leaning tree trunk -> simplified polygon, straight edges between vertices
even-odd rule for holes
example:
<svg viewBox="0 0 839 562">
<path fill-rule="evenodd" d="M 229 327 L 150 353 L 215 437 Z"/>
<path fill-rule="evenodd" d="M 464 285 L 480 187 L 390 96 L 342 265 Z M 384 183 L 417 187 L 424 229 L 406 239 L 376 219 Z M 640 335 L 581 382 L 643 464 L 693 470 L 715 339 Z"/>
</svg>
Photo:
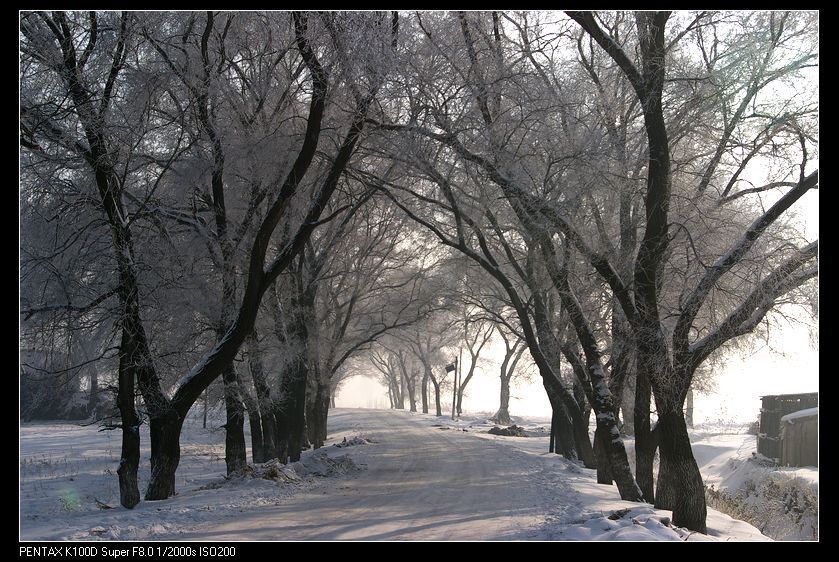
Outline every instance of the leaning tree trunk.
<svg viewBox="0 0 839 562">
<path fill-rule="evenodd" d="M 120 463 L 117 472 L 119 481 L 120 497 L 120 504 L 124 507 L 131 509 L 139 503 L 140 499 L 137 476 L 140 457 L 140 420 L 135 409 L 135 379 L 133 362 L 126 350 L 127 335 L 123 329 L 119 371 L 117 402 L 120 413 L 122 429 L 122 443 Z"/>
<path fill-rule="evenodd" d="M 612 477 L 615 481 L 623 499 L 631 501 L 643 501 L 643 495 L 634 478 L 630 469 L 625 447 L 620 435 L 613 412 L 609 418 L 609 413 L 601 411 L 597 414 L 597 427 L 607 435 L 604 439 L 612 473 Z"/>
<path fill-rule="evenodd" d="M 573 382 L 572 391 L 581 413 L 582 424 L 581 424 L 587 434 L 590 423 L 590 419 L 592 410 L 585 393 L 585 389 L 576 376 L 575 375 Z"/>
<path fill-rule="evenodd" d="M 537 355 L 541 355 L 548 365 L 540 368 L 544 387 L 547 393 L 554 412 L 564 412 L 554 420 L 557 424 L 554 429 L 555 437 L 555 450 L 562 448 L 567 451 L 566 458 L 581 460 L 586 468 L 596 468 L 596 459 L 588 431 L 587 415 L 585 419 L 581 408 L 587 404 L 584 391 L 578 381 L 579 375 L 575 375 L 575 380 L 571 391 L 566 387 L 558 375 L 561 371 L 561 347 L 551 328 L 548 318 L 547 308 L 541 299 L 535 299 L 537 331 L 539 335 L 539 341 L 543 342 L 542 347 L 529 340 L 528 344 L 533 354 L 534 344 L 538 350 Z M 561 432 L 564 428 L 568 428 L 573 436 L 573 448 L 570 444 L 563 446 Z M 580 398 L 575 398 L 574 394 L 578 394 Z M 573 456 L 568 456 L 573 451 Z"/>
<path fill-rule="evenodd" d="M 643 495 L 637 484 L 630 468 L 625 446 L 621 438 L 613 403 L 607 386 L 602 367 L 594 361 L 589 367 L 589 373 L 594 391 L 592 395 L 592 406 L 596 416 L 596 432 L 600 431 L 602 435 L 603 451 L 607 456 L 611 474 L 618 488 L 622 499 L 630 501 L 642 501 Z"/>
<path fill-rule="evenodd" d="M 570 424 L 562 424 L 558 427 L 569 426 L 572 433 L 575 453 L 573 459 L 580 459 L 586 468 L 596 468 L 596 461 L 594 451 L 589 437 L 588 428 L 584 421 L 582 412 L 577 401 L 551 371 L 543 376 L 543 383 L 553 408 L 557 410 L 557 403 L 565 413 L 566 418 L 570 418 Z"/>
<path fill-rule="evenodd" d="M 598 426 L 595 432 L 594 442 L 594 446 L 597 462 L 597 468 L 596 475 L 598 484 L 612 485 L 613 481 L 610 459 L 607 440 L 608 440 L 608 435 L 601 426 Z"/>
<path fill-rule="evenodd" d="M 550 374 L 551 379 L 543 376 L 543 383 L 552 407 L 552 416 L 551 431 L 553 438 L 554 451 L 558 454 L 562 454 L 566 459 L 577 460 L 583 458 L 577 446 L 573 416 L 570 412 L 562 396 L 561 382 L 556 381 L 554 375 Z M 548 384 L 548 380 L 553 381 Z"/>
<path fill-rule="evenodd" d="M 225 403 L 227 418 L 225 426 L 225 458 L 227 474 L 230 475 L 243 470 L 247 466 L 246 445 L 244 434 L 244 409 L 234 366 L 231 362 L 224 370 L 222 374 L 224 386 Z"/>
<path fill-rule="evenodd" d="M 441 392 L 440 383 L 434 378 L 432 378 L 432 383 L 434 387 L 435 401 L 436 417 L 442 417 Z"/>
<path fill-rule="evenodd" d="M 179 440 L 184 417 L 173 407 L 169 407 L 163 410 L 150 415 L 149 422 L 151 449 L 151 474 L 145 497 L 146 500 L 163 500 L 176 494 L 175 479 L 175 474 L 180 458 L 180 451 Z"/>
</svg>

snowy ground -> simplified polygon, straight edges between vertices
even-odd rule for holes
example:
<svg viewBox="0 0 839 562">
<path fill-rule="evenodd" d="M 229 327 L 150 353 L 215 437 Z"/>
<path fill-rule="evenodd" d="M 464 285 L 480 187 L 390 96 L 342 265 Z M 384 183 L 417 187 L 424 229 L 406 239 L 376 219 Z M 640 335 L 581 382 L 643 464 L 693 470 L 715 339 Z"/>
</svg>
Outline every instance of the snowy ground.
<svg viewBox="0 0 839 562">
<path fill-rule="evenodd" d="M 304 454 L 304 463 L 272 480 L 251 477 L 225 480 L 222 430 L 202 430 L 199 421 L 190 419 L 185 425 L 177 496 L 164 501 L 144 502 L 131 511 L 119 507 L 116 474 L 120 435 L 67 423 L 26 423 L 20 427 L 20 538 L 26 539 L 295 540 L 733 540 L 769 540 L 750 525 L 709 509 L 708 537 L 669 526 L 670 513 L 619 500 L 616 487 L 596 485 L 593 472 L 547 452 L 547 419 L 523 423 L 533 437 L 515 438 L 488 435 L 485 417 L 467 417 L 458 421 L 405 412 L 340 409 L 330 412 L 330 445 L 360 437 L 371 442 L 344 447 L 331 446 Z M 148 477 L 148 450 L 142 452 L 141 491 Z"/>
<path fill-rule="evenodd" d="M 693 449 L 706 486 L 709 503 L 741 519 L 747 520 L 767 535 L 779 540 L 818 540 L 818 467 L 777 467 L 756 454 L 756 436 L 743 433 L 719 432 L 709 428 L 694 432 Z"/>
<path fill-rule="evenodd" d="M 279 504 L 293 495 L 317 486 L 320 480 L 330 480 L 358 469 L 343 460 L 343 450 L 332 446 L 314 454 L 307 452 L 305 466 L 298 465 L 282 478 L 283 482 L 254 478 L 224 479 L 224 433 L 219 427 L 202 429 L 200 420 L 190 418 L 185 422 L 182 440 L 182 458 L 176 477 L 177 496 L 163 501 L 142 502 L 131 511 L 120 507 L 117 476 L 120 448 L 120 432 L 99 432 L 96 427 L 83 427 L 73 423 L 25 423 L 20 428 L 20 538 L 24 540 L 83 540 L 87 539 L 132 540 L 153 538 L 176 540 L 206 523 L 235 518 L 243 512 L 261 506 Z M 149 476 L 147 426 L 143 425 L 139 491 L 144 492 Z M 338 462 L 324 462 L 323 455 L 335 458 Z M 329 477 L 323 478 L 317 473 L 327 473 Z"/>
</svg>

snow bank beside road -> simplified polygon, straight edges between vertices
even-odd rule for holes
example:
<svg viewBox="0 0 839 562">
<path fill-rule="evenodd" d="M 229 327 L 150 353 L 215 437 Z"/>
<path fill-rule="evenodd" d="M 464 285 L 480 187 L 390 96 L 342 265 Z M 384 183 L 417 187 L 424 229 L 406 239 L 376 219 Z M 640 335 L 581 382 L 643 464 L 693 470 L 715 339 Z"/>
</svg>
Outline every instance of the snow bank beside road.
<svg viewBox="0 0 839 562">
<path fill-rule="evenodd" d="M 708 503 L 754 525 L 767 535 L 779 540 L 818 540 L 818 469 L 814 467 L 778 467 L 756 455 L 755 436 L 743 434 L 725 435 L 696 433 L 693 446 L 705 483 Z"/>
</svg>

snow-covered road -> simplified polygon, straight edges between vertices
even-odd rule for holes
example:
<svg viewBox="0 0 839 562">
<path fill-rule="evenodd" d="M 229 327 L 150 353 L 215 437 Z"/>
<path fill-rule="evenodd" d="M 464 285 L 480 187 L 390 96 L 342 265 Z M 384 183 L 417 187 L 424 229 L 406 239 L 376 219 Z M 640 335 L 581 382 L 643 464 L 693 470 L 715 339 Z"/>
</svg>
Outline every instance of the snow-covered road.
<svg viewBox="0 0 839 562">
<path fill-rule="evenodd" d="M 131 511 L 119 506 L 115 472 L 119 451 L 119 434 L 63 422 L 36 422 L 20 426 L 20 537 L 33 540 L 523 540 L 767 540 L 754 527 L 709 509 L 709 537 L 670 526 L 670 513 L 619 499 L 615 486 L 597 485 L 594 472 L 547 451 L 546 420 L 518 420 L 532 437 L 499 437 L 486 433 L 491 424 L 483 416 L 465 416 L 457 421 L 404 411 L 337 409 L 330 411 L 327 447 L 304 453 L 304 461 L 290 466 L 292 478 L 276 480 L 248 475 L 225 479 L 223 432 L 217 420 L 204 429 L 197 417 L 185 422 L 176 496 L 160 501 L 143 501 Z M 148 481 L 148 436 L 144 425 L 140 488 Z M 353 446 L 335 447 L 345 439 Z"/>
<path fill-rule="evenodd" d="M 392 411 L 344 410 L 330 416 L 330 426 L 340 432 L 344 429 L 371 437 L 375 443 L 352 448 L 356 463 L 365 463 L 368 469 L 340 482 L 338 490 L 319 490 L 294 496 L 282 505 L 257 508 L 242 514 L 235 520 L 178 537 L 202 540 L 337 540 L 352 539 L 385 540 L 498 540 L 535 538 L 544 522 L 544 494 L 538 479 L 523 477 L 523 454 L 489 440 L 479 439 L 454 429 L 429 428 L 418 420 Z"/>
</svg>

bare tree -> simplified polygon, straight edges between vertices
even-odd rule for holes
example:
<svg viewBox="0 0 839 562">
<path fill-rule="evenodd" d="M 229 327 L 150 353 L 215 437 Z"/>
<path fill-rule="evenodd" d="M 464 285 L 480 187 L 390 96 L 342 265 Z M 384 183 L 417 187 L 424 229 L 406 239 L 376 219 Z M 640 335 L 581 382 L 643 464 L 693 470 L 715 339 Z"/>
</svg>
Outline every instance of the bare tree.
<svg viewBox="0 0 839 562">
<path fill-rule="evenodd" d="M 121 373 L 124 405 L 133 404 L 134 378 L 138 383 L 148 410 L 152 440 L 152 474 L 146 498 L 161 499 L 174 493 L 174 474 L 179 458 L 179 433 L 185 414 L 204 389 L 228 367 L 254 325 L 259 304 L 266 290 L 297 256 L 315 227 L 353 152 L 364 127 L 364 119 L 388 66 L 366 67 L 367 88 L 347 93 L 355 103 L 340 127 L 346 131 L 328 164 L 321 167 L 320 178 L 306 177 L 315 158 L 321 133 L 333 117 L 326 113 L 330 76 L 313 47 L 310 26 L 315 23 L 306 14 L 291 14 L 292 34 L 290 44 L 277 58 L 293 57 L 304 71 L 290 78 L 300 86 L 309 82 L 308 111 L 303 113 L 306 129 L 292 131 L 286 153 L 268 176 L 264 191 L 265 206 L 252 238 L 246 280 L 240 303 L 222 337 L 178 384 L 169 399 L 156 371 L 141 312 L 131 228 L 135 216 L 145 216 L 149 199 L 130 198 L 114 141 L 115 130 L 108 129 L 112 115 L 132 117 L 131 112 L 116 113 L 109 105 L 127 86 L 121 77 L 129 51 L 130 15 L 125 13 L 109 33 L 98 34 L 97 15 L 30 13 L 22 18 L 22 32 L 27 41 L 25 50 L 33 63 L 26 68 L 35 70 L 39 66 L 56 73 L 67 95 L 53 87 L 44 91 L 47 96 L 56 95 L 60 103 L 27 100 L 21 116 L 22 144 L 34 153 L 43 151 L 42 142 L 61 151 L 68 147 L 88 163 L 96 183 L 99 200 L 111 229 L 118 263 L 122 331 Z M 390 22 L 374 17 L 354 31 L 368 34 L 368 46 L 385 59 L 395 48 L 398 19 L 395 15 Z M 166 158 L 150 161 L 157 176 L 168 170 L 180 151 L 182 135 L 176 135 L 174 148 L 164 142 Z M 211 137 L 214 186 L 221 188 L 226 173 L 219 167 L 224 157 Z M 59 123 L 60 112 L 43 112 L 52 106 L 68 112 L 79 124 L 80 138 Z M 134 431 L 124 431 L 130 451 L 139 451 Z M 129 472 L 136 472 L 137 453 L 124 454 Z M 183 212 L 175 217 L 200 228 L 201 221 Z M 127 410 L 124 428 L 136 428 L 138 419 Z M 284 221 L 284 237 L 272 244 L 273 232 Z M 212 32 L 208 15 L 202 38 L 207 43 Z M 196 98 L 207 97 L 207 111 L 212 112 L 214 102 L 199 89 Z M 275 244 L 279 249 L 266 265 L 266 254 Z M 185 36 L 189 37 L 195 21 L 185 21 Z M 146 130 L 129 121 L 125 131 Z M 145 49 L 137 65 L 152 60 Z M 149 179 L 133 169 L 131 179 Z M 137 207 L 133 216 L 126 207 L 126 200 Z M 218 212 L 216 226 L 221 228 L 225 218 Z M 207 50 L 203 67 L 206 72 L 210 56 Z M 355 64 L 351 58 L 343 57 L 343 65 Z M 102 79 L 94 81 L 92 72 L 101 72 Z M 216 124 L 207 119 L 204 130 Z M 217 212 L 222 199 L 214 197 Z M 305 104 L 296 104 L 295 112 Z"/>
<path fill-rule="evenodd" d="M 457 389 L 457 403 L 456 408 L 458 417 L 462 414 L 462 407 L 463 397 L 466 387 L 473 377 L 482 351 L 486 345 L 491 339 L 494 329 L 494 324 L 479 319 L 466 317 L 463 322 L 463 341 L 468 352 L 469 356 L 469 367 L 465 376 L 459 381 Z"/>
<path fill-rule="evenodd" d="M 432 109 L 437 102 L 439 109 L 427 112 L 426 116 L 442 134 L 418 124 L 380 124 L 382 130 L 401 131 L 418 141 L 420 147 L 411 151 L 415 156 L 411 163 L 422 175 L 436 184 L 442 200 L 419 193 L 425 203 L 437 201 L 453 215 L 454 231 L 450 234 L 403 206 L 410 215 L 437 234 L 441 241 L 465 253 L 477 262 L 504 287 L 520 318 L 531 352 L 547 383 L 561 400 L 578 413 L 579 405 L 570 393 L 560 385 L 555 369 L 544 355 L 528 318 L 529 312 L 510 278 L 503 273 L 482 231 L 482 223 L 489 220 L 492 233 L 491 209 L 487 204 L 494 198 L 491 194 L 471 193 L 465 189 L 472 174 L 481 182 L 483 175 L 499 187 L 530 238 L 539 245 L 550 275 L 582 345 L 588 365 L 581 383 L 591 390 L 588 395 L 597 414 L 598 422 L 610 436 L 608 454 L 622 497 L 637 500 L 641 495 L 629 470 L 624 447 L 619 435 L 612 399 L 607 383 L 608 378 L 595 337 L 568 282 L 567 268 L 556 262 L 555 246 L 540 224 L 542 220 L 527 204 L 535 201 L 521 201 L 522 190 L 512 178 L 512 161 L 495 133 L 489 132 L 490 156 L 486 157 L 467 147 L 454 130 L 462 128 L 454 120 L 467 121 L 481 128 L 501 130 L 502 124 L 495 125 L 496 119 L 506 119 L 507 113 L 493 114 L 494 101 L 489 98 L 488 80 L 480 74 L 489 67 L 480 67 L 469 22 L 465 16 L 459 16 L 457 22 L 463 33 L 464 43 L 457 47 L 441 45 L 439 36 L 451 41 L 454 35 L 436 34 L 419 19 L 418 24 L 433 49 L 442 51 L 453 48 L 465 49 L 466 58 L 459 61 L 444 58 L 448 64 L 455 66 L 457 75 L 466 78 L 475 95 L 467 104 L 460 103 L 456 115 L 450 100 L 425 99 Z M 423 151 L 443 152 L 454 158 L 448 164 L 443 160 L 429 161 Z M 497 57 L 498 46 L 493 35 L 487 35 L 483 38 L 492 45 L 483 52 Z M 515 270 L 518 259 L 506 252 L 505 259 Z M 517 274 L 520 279 L 527 279 L 519 264 Z M 478 243 L 478 251 L 470 249 L 471 239 Z M 444 172 L 436 168 L 434 164 L 447 166 Z"/>
<path fill-rule="evenodd" d="M 743 236 L 733 242 L 699 278 L 693 288 L 686 291 L 672 334 L 672 352 L 660 319 L 661 265 L 667 257 L 671 242 L 668 219 L 669 204 L 672 196 L 671 139 L 665 121 L 665 111 L 662 102 L 666 72 L 666 55 L 673 42 L 666 42 L 665 29 L 670 13 L 636 13 L 637 30 L 641 56 L 640 68 L 629 59 L 625 52 L 601 27 L 592 13 L 570 13 L 572 17 L 617 64 L 637 94 L 644 114 L 649 156 L 645 201 L 646 223 L 635 265 L 634 280 L 634 306 L 623 309 L 633 321 L 638 345 L 638 369 L 649 376 L 656 399 L 662 464 L 657 493 L 657 505 L 674 509 L 674 522 L 704 533 L 706 511 L 701 477 L 692 455 L 684 419 L 683 404 L 696 368 L 711 352 L 730 339 L 751 331 L 774 305 L 777 298 L 815 276 L 816 242 L 797 249 L 759 282 L 716 328 L 691 343 L 690 331 L 699 310 L 720 278 L 743 260 L 755 243 L 785 210 L 819 182 L 817 172 L 806 174 L 807 151 L 802 141 L 804 155 L 797 182 L 792 182 L 791 189 L 749 226 Z M 746 89 L 741 108 L 735 111 L 731 123 L 738 122 L 754 95 L 778 76 L 801 69 L 813 57 L 805 55 L 763 76 L 772 58 L 772 49 L 763 58 L 752 86 Z M 697 187 L 699 194 L 705 191 L 727 147 L 728 126 L 717 149 L 706 166 Z M 789 15 L 769 17 L 769 42 L 774 45 L 781 41 Z M 735 175 L 743 169 L 738 166 Z"/>
<path fill-rule="evenodd" d="M 527 348 L 523 339 L 508 333 L 502 328 L 498 326 L 497 330 L 504 343 L 505 351 L 503 359 L 500 365 L 500 399 L 499 408 L 493 418 L 497 423 L 508 425 L 512 422 L 509 410 L 511 380 L 516 373 L 519 362 L 524 352 Z"/>
</svg>

